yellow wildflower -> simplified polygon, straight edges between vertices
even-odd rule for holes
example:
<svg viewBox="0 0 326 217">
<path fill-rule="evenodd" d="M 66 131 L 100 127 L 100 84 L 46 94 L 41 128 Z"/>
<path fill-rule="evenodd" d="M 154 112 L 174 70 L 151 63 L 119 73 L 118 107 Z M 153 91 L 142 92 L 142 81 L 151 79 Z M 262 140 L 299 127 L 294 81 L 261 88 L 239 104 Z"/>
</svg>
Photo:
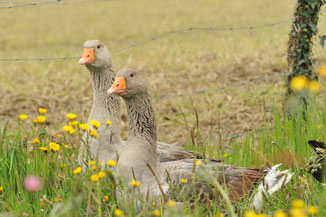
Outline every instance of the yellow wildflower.
<svg viewBox="0 0 326 217">
<path fill-rule="evenodd" d="M 97 182 L 99 180 L 99 176 L 96 174 L 92 174 L 94 175 L 90 175 L 92 176 L 90 177 L 92 181 Z"/>
<path fill-rule="evenodd" d="M 311 215 L 315 215 L 319 212 L 318 211 L 317 207 L 310 205 L 309 205 L 307 209 L 307 212 Z"/>
<path fill-rule="evenodd" d="M 167 202 L 167 206 L 171 207 L 175 206 L 175 201 L 174 200 L 170 200 Z"/>
<path fill-rule="evenodd" d="M 40 114 L 45 114 L 47 111 L 47 109 L 43 108 L 39 108 L 39 110 L 38 110 Z"/>
<path fill-rule="evenodd" d="M 96 170 L 97 168 L 98 167 L 94 165 L 90 168 L 93 170 Z"/>
<path fill-rule="evenodd" d="M 79 126 L 81 130 L 85 131 L 85 130 L 89 129 L 89 125 L 86 123 L 82 124 L 79 125 Z"/>
<path fill-rule="evenodd" d="M 36 139 L 33 139 L 32 144 L 40 143 L 40 142 L 38 138 L 34 138 Z"/>
<path fill-rule="evenodd" d="M 82 168 L 81 167 L 77 167 L 74 171 L 73 169 L 73 173 L 76 174 L 80 174 L 82 172 Z"/>
<path fill-rule="evenodd" d="M 114 167 L 116 164 L 117 163 L 113 160 L 109 160 L 108 162 L 107 160 L 107 165 L 111 167 Z"/>
<path fill-rule="evenodd" d="M 38 119 L 37 117 L 39 123 L 44 123 L 46 121 L 46 117 L 41 115 L 39 117 L 38 115 Z"/>
<path fill-rule="evenodd" d="M 224 153 L 223 156 L 223 157 L 227 157 L 228 155 L 228 153 Z"/>
<path fill-rule="evenodd" d="M 60 146 L 56 143 L 51 142 L 49 145 L 50 149 L 54 151 L 55 151 L 55 152 L 60 150 Z"/>
<path fill-rule="evenodd" d="M 118 209 L 115 209 L 114 211 L 114 215 L 117 216 L 123 216 L 123 214 L 122 210 Z"/>
<path fill-rule="evenodd" d="M 62 138 L 61 134 L 57 134 L 56 137 L 60 139 L 61 138 Z"/>
<path fill-rule="evenodd" d="M 69 130 L 69 134 L 72 135 L 74 134 L 76 130 L 72 128 Z"/>
<path fill-rule="evenodd" d="M 324 66 L 319 67 L 318 72 L 319 72 L 319 76 L 322 77 L 326 77 L 326 65 L 322 65 Z"/>
<path fill-rule="evenodd" d="M 274 217 L 287 217 L 287 215 L 284 211 L 280 210 L 279 210 L 275 212 Z"/>
<path fill-rule="evenodd" d="M 317 94 L 321 92 L 322 86 L 318 81 L 314 80 L 310 82 L 309 85 L 309 90 L 314 93 Z"/>
<path fill-rule="evenodd" d="M 45 147 L 39 147 L 39 149 L 46 152 L 50 150 L 49 148 Z"/>
<path fill-rule="evenodd" d="M 217 217 L 223 217 L 226 216 L 222 213 L 218 213 L 214 216 Z"/>
<path fill-rule="evenodd" d="M 90 134 L 91 136 L 96 138 L 98 135 L 96 131 L 94 130 L 90 130 Z"/>
<path fill-rule="evenodd" d="M 107 120 L 106 123 L 107 126 L 111 125 L 113 123 L 109 120 Z"/>
<path fill-rule="evenodd" d="M 57 196 L 53 199 L 53 203 L 54 201 L 55 203 L 61 201 L 61 198 L 58 196 Z"/>
<path fill-rule="evenodd" d="M 20 114 L 22 115 L 19 115 L 19 119 L 22 120 L 24 120 L 28 118 L 28 115 L 24 114 Z"/>
<path fill-rule="evenodd" d="M 98 166 L 101 165 L 101 162 L 98 162 L 97 164 Z"/>
<path fill-rule="evenodd" d="M 293 78 L 292 79 L 290 82 L 290 88 L 295 92 L 301 91 L 306 88 L 309 84 L 309 83 L 308 79 L 304 76 L 297 76 Z"/>
<path fill-rule="evenodd" d="M 89 165 L 91 166 L 96 164 L 96 162 L 97 161 L 93 160 L 91 161 L 90 161 Z"/>
<path fill-rule="evenodd" d="M 244 217 L 256 217 L 256 213 L 253 211 L 246 211 Z"/>
<path fill-rule="evenodd" d="M 108 201 L 109 199 L 110 198 L 106 195 L 103 196 L 103 197 L 105 201 Z"/>
<path fill-rule="evenodd" d="M 305 206 L 305 202 L 303 200 L 297 199 L 295 200 L 293 200 L 292 203 L 292 207 L 297 208 L 304 208 Z"/>
<path fill-rule="evenodd" d="M 106 173 L 102 171 L 101 170 L 98 174 L 99 178 L 104 178 L 106 175 Z"/>
<path fill-rule="evenodd" d="M 63 146 L 67 149 L 70 149 L 70 146 L 69 145 L 65 145 Z"/>
<path fill-rule="evenodd" d="M 319 130 L 323 129 L 323 126 L 321 125 L 317 125 L 317 129 Z"/>
<path fill-rule="evenodd" d="M 136 180 L 132 180 L 130 184 L 131 184 L 131 186 L 136 188 L 140 186 L 141 183 L 140 182 Z"/>
<path fill-rule="evenodd" d="M 91 120 L 90 123 L 94 128 L 98 129 L 100 126 L 100 122 L 96 120 Z"/>
<path fill-rule="evenodd" d="M 154 209 L 153 212 L 154 216 L 158 217 L 162 215 L 161 214 L 160 210 L 156 209 Z"/>
<path fill-rule="evenodd" d="M 72 126 L 68 125 L 64 125 L 66 126 L 63 126 L 63 130 L 64 130 L 69 133 L 70 130 L 73 129 Z"/>
<path fill-rule="evenodd" d="M 181 179 L 181 183 L 185 184 L 186 182 L 187 184 L 187 179 Z"/>
<path fill-rule="evenodd" d="M 305 216 L 307 215 L 304 215 L 304 210 L 300 208 L 293 208 L 289 210 L 290 215 L 294 217 L 299 216 L 303 216 L 301 215 Z"/>
<path fill-rule="evenodd" d="M 35 124 L 37 124 L 39 122 L 38 119 L 34 119 L 31 121 Z"/>
<path fill-rule="evenodd" d="M 0 192 L 2 192 L 4 188 L 2 187 L 4 186 L 0 186 Z"/>
<path fill-rule="evenodd" d="M 71 120 L 74 120 L 77 116 L 77 115 L 73 113 L 70 113 L 66 115 L 67 118 Z"/>
<path fill-rule="evenodd" d="M 306 180 L 302 177 L 300 180 L 302 183 Z"/>
<path fill-rule="evenodd" d="M 61 163 L 60 166 L 62 167 L 66 167 L 67 165 L 63 163 Z"/>
<path fill-rule="evenodd" d="M 77 126 L 79 122 L 77 121 L 71 121 L 67 123 L 71 126 Z"/>
<path fill-rule="evenodd" d="M 324 154 L 325 152 L 325 150 L 323 149 L 319 151 L 321 152 L 320 153 Z"/>
<path fill-rule="evenodd" d="M 197 165 L 195 166 L 200 166 L 202 164 L 202 160 L 196 160 L 195 164 Z"/>
<path fill-rule="evenodd" d="M 43 207 L 46 205 L 42 202 L 40 202 L 40 206 Z"/>
</svg>

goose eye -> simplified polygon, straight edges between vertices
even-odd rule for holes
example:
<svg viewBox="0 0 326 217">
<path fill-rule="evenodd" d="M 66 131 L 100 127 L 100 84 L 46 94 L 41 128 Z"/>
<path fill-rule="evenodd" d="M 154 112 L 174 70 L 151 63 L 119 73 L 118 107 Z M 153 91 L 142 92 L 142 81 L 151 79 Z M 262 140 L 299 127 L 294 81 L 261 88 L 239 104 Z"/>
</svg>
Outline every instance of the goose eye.
<svg viewBox="0 0 326 217">
<path fill-rule="evenodd" d="M 130 77 L 134 77 L 134 74 L 130 74 Z"/>
<path fill-rule="evenodd" d="M 98 45 L 97 47 L 99 50 L 100 46 L 100 45 Z"/>
</svg>

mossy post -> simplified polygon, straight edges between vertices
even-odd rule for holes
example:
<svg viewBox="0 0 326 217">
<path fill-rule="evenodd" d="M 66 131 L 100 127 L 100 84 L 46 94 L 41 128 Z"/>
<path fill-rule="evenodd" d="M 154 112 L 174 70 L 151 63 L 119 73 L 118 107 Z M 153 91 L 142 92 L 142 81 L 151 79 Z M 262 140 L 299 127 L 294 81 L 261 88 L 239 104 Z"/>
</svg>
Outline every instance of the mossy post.
<svg viewBox="0 0 326 217">
<path fill-rule="evenodd" d="M 297 0 L 297 4 L 295 9 L 294 18 L 290 35 L 288 46 L 287 60 L 288 64 L 288 70 L 289 74 L 287 79 L 288 83 L 287 94 L 288 96 L 292 94 L 289 84 L 292 78 L 296 76 L 301 75 L 306 76 L 309 80 L 314 79 L 318 79 L 312 77 L 314 69 L 314 61 L 312 58 L 312 48 L 313 44 L 312 39 L 317 33 L 318 31 L 317 27 L 320 9 L 324 5 L 326 0 Z"/>
<path fill-rule="evenodd" d="M 302 107 L 299 110 L 303 109 L 303 114 L 305 118 L 305 111 L 308 105 L 308 95 L 302 94 L 293 97 L 293 91 L 290 87 L 290 82 L 292 78 L 300 75 L 305 77 L 309 80 L 318 80 L 317 76 L 313 76 L 314 68 L 314 61 L 312 58 L 313 54 L 312 53 L 313 42 L 312 41 L 313 37 L 317 35 L 318 31 L 317 27 L 319 16 L 320 8 L 324 5 L 326 0 L 297 0 L 292 27 L 289 37 L 287 57 L 288 69 L 287 86 L 286 97 L 287 95 L 286 104 L 286 111 L 290 118 L 292 112 L 298 113 L 298 107 Z"/>
</svg>

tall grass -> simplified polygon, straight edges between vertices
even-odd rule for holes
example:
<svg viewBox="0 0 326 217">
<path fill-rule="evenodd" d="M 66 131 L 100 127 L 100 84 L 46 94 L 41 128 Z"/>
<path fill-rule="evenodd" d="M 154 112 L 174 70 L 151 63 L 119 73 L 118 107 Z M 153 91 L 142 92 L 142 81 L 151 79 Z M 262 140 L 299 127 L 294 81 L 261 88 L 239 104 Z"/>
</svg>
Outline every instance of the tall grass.
<svg viewBox="0 0 326 217">
<path fill-rule="evenodd" d="M 74 174 L 73 170 L 79 166 L 77 160 L 79 143 L 81 143 L 81 130 L 76 126 L 76 133 L 70 135 L 63 131 L 57 135 L 48 134 L 48 126 L 34 123 L 33 128 L 25 128 L 26 122 L 31 120 L 27 119 L 22 121 L 17 119 L 18 128 L 11 128 L 12 123 L 1 121 L 0 147 L 0 185 L 3 189 L 0 194 L 0 213 L 9 212 L 16 216 L 119 216 L 118 208 L 127 216 L 154 216 L 153 210 L 158 208 L 163 216 L 215 216 L 222 211 L 229 210 L 221 196 L 214 200 L 201 200 L 194 195 L 195 206 L 189 202 L 189 196 L 176 194 L 180 203 L 174 206 L 168 206 L 163 199 L 156 205 L 139 197 L 137 188 L 133 187 L 128 183 L 121 182 L 115 175 L 114 167 L 106 165 L 100 165 L 95 171 L 88 166 L 79 174 Z M 290 210 L 292 200 L 303 199 L 308 204 L 317 206 L 319 210 L 318 216 L 325 216 L 326 188 L 312 178 L 312 176 L 304 171 L 305 164 L 312 153 L 307 143 L 309 139 L 319 139 L 325 142 L 326 134 L 324 129 L 326 122 L 326 115 L 325 106 L 318 108 L 313 102 L 305 114 L 305 118 L 301 112 L 289 119 L 285 115 L 274 112 L 274 125 L 266 121 L 265 128 L 261 131 L 252 131 L 242 140 L 233 140 L 226 145 L 227 141 L 220 135 L 212 135 L 207 139 L 200 138 L 200 132 L 194 129 L 191 137 L 185 147 L 202 152 L 209 157 L 223 158 L 226 164 L 247 167 L 269 167 L 275 164 L 282 163 L 282 169 L 290 168 L 295 174 L 291 182 L 281 190 L 266 199 L 263 212 L 271 216 L 277 209 Z M 40 191 L 32 193 L 26 190 L 23 184 L 25 177 L 35 175 L 42 180 L 43 185 Z M 251 209 L 251 199 L 248 195 L 242 201 L 235 205 L 235 210 L 241 215 Z M 60 151 L 42 151 L 39 147 L 48 147 L 50 142 L 57 142 L 60 146 Z M 91 181 L 90 175 L 97 174 L 101 169 L 107 176 L 97 181 Z M 31 144 L 34 138 L 39 139 L 39 143 Z"/>
</svg>

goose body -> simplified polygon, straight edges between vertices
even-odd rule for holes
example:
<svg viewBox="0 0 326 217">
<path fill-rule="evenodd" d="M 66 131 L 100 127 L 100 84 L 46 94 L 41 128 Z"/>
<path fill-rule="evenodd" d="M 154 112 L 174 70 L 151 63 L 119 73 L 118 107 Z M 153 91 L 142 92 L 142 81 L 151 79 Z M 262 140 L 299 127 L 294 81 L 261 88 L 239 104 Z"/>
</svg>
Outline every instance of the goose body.
<svg viewBox="0 0 326 217">
<path fill-rule="evenodd" d="M 108 95 L 106 91 L 109 86 L 113 83 L 115 75 L 113 68 L 111 54 L 104 44 L 98 40 L 89 40 L 84 43 L 82 56 L 78 63 L 86 66 L 90 73 L 92 80 L 93 92 L 93 102 L 88 121 L 89 126 L 91 120 L 96 120 L 100 122 L 100 127 L 97 129 L 98 137 L 87 137 L 87 133 L 83 135 L 83 142 L 80 149 L 79 156 L 79 163 L 84 165 L 85 158 L 88 152 L 92 158 L 96 159 L 103 164 L 108 160 L 115 159 L 117 154 L 123 148 L 127 141 L 122 141 L 120 135 L 120 98 L 116 95 Z M 202 158 L 201 154 L 186 150 L 177 146 L 161 142 L 157 142 L 158 152 L 160 162 L 174 161 L 176 160 L 196 157 L 198 158 Z M 107 125 L 106 120 L 111 120 L 112 125 Z"/>
<path fill-rule="evenodd" d="M 156 128 L 154 112 L 153 110 L 145 81 L 139 72 L 131 69 L 127 69 L 118 71 L 115 81 L 107 92 L 111 95 L 113 94 L 120 95 L 126 103 L 129 122 L 128 138 L 127 143 L 124 148 L 120 152 L 120 158 L 117 167 L 118 174 L 125 177 L 130 182 L 134 177 L 142 183 L 141 191 L 145 196 L 148 190 L 151 197 L 155 197 L 162 193 L 159 185 L 163 186 L 165 193 L 171 196 L 172 192 L 167 181 L 168 178 L 176 185 L 180 184 L 181 179 L 185 179 L 191 184 L 194 177 L 198 176 L 204 178 L 205 171 L 209 173 L 211 177 L 226 188 L 230 199 L 234 201 L 238 201 L 246 194 L 253 190 L 253 187 L 257 186 L 261 189 L 254 199 L 254 205 L 257 210 L 261 208 L 264 193 L 273 193 L 290 180 L 292 175 L 288 170 L 281 172 L 277 171 L 278 165 L 270 169 L 242 168 L 226 165 L 220 162 L 208 161 L 208 163 L 198 167 L 195 171 L 194 166 L 194 159 L 182 159 L 180 160 L 160 163 L 156 140 Z M 207 193 L 212 200 L 215 193 L 209 185 L 200 179 L 196 180 L 196 194 L 203 198 Z M 158 183 L 149 169 L 148 164 L 155 171 L 158 181 Z M 187 185 L 189 188 L 189 197 L 193 196 L 192 185 Z M 266 190 L 265 186 L 261 182 L 263 178 L 266 184 L 273 191 Z"/>
</svg>

